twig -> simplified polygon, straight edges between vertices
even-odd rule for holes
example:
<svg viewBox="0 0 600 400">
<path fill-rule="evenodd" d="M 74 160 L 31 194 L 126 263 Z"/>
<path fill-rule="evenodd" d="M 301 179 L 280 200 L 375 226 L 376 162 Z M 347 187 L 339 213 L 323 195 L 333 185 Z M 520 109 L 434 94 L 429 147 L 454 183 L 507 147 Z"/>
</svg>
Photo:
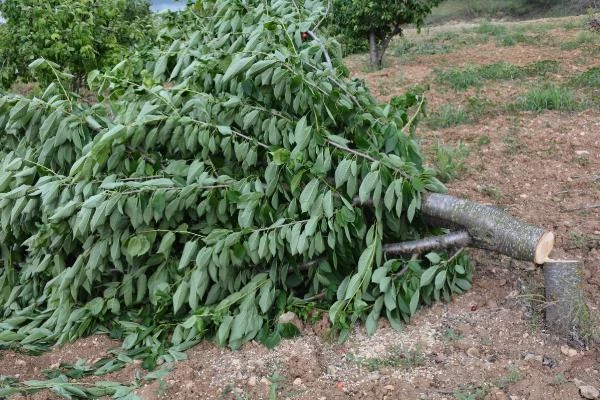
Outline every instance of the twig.
<svg viewBox="0 0 600 400">
<path fill-rule="evenodd" d="M 586 206 L 570 209 L 565 210 L 566 212 L 570 212 L 587 210 L 591 209 L 600 208 L 600 203 L 595 203 L 597 204 L 593 204 Z"/>
</svg>

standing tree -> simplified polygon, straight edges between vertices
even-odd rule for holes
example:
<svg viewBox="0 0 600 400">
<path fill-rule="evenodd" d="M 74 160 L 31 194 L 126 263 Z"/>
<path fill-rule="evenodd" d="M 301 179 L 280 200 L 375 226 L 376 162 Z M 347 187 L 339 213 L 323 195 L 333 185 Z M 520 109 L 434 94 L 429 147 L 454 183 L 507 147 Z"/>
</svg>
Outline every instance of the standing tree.
<svg viewBox="0 0 600 400">
<path fill-rule="evenodd" d="M 78 89 L 89 71 L 111 65 L 121 60 L 130 49 L 144 44 L 151 25 L 149 2 L 145 0 L 108 0 L 104 1 L 82 0 L 51 0 L 47 1 L 29 0 L 5 0 L 0 3 L 0 14 L 6 20 L 0 40 L 0 57 L 3 61 L 0 65 L 0 76 L 4 85 L 9 86 L 17 77 L 27 81 L 31 79 L 28 66 L 32 61 L 41 57 L 60 65 L 73 75 L 72 82 L 74 89 Z M 50 72 L 36 76 L 45 85 L 56 77 Z"/>
<path fill-rule="evenodd" d="M 411 24 L 419 28 L 423 25 L 425 17 L 430 13 L 433 7 L 439 4 L 443 0 L 382 0 L 377 2 L 370 0 L 333 0 L 333 14 L 339 27 L 349 36 L 355 36 L 368 37 L 369 42 L 370 62 L 373 67 L 381 68 L 383 57 L 388 46 L 393 37 L 402 34 L 404 25 Z"/>
</svg>

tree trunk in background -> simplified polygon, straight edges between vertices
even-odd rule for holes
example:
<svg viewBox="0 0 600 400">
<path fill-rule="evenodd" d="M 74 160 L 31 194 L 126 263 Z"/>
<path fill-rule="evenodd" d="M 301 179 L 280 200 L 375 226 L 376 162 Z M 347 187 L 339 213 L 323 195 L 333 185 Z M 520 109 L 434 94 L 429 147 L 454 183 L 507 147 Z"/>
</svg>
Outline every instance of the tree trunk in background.
<svg viewBox="0 0 600 400">
<path fill-rule="evenodd" d="M 369 44 L 370 62 L 371 66 L 377 68 L 377 69 L 381 68 L 381 58 L 378 51 L 376 37 L 375 32 L 371 31 L 369 34 Z"/>
</svg>

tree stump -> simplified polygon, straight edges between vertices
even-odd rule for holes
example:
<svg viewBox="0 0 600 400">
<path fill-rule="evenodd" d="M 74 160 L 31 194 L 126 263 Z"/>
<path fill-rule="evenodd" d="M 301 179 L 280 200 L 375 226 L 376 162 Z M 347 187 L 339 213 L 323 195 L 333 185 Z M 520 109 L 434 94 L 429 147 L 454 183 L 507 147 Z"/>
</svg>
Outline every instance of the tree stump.
<svg viewBox="0 0 600 400">
<path fill-rule="evenodd" d="M 553 260 L 549 259 L 544 264 L 545 291 L 547 304 L 546 305 L 546 321 L 550 330 L 559 335 L 564 336 L 568 336 L 574 326 L 578 325 L 578 316 L 585 304 L 582 288 L 582 278 L 583 262 L 576 260 Z"/>
</svg>

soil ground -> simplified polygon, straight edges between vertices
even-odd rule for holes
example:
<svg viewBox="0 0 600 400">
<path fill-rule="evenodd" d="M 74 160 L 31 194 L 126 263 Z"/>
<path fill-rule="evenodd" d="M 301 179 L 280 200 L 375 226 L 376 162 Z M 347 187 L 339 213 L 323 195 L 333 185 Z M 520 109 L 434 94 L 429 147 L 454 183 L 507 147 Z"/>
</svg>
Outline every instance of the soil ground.
<svg viewBox="0 0 600 400">
<path fill-rule="evenodd" d="M 545 330 L 542 307 L 543 275 L 539 267 L 485 252 L 472 251 L 473 261 L 476 265 L 473 290 L 446 303 L 440 303 L 420 311 L 402 333 L 392 330 L 384 319 L 374 336 L 366 336 L 363 326 L 357 326 L 346 343 L 339 345 L 327 335 L 327 319 L 312 326 L 305 326 L 301 337 L 284 341 L 272 351 L 256 343 L 248 343 L 239 351 L 220 348 L 205 341 L 188 351 L 188 360 L 176 363 L 167 377 L 147 383 L 139 379 L 137 394 L 143 399 L 455 399 L 580 399 L 579 385 L 586 384 L 600 389 L 600 346 L 585 344 L 578 336 L 562 339 Z M 449 147 L 461 143 L 469 154 L 451 165 L 459 175 L 447 184 L 451 194 L 503 207 L 514 216 L 557 233 L 556 254 L 585 260 L 583 285 L 592 314 L 599 314 L 600 302 L 600 124 L 597 87 L 573 88 L 578 105 L 574 111 L 549 110 L 534 112 L 507 107 L 532 87 L 552 81 L 563 85 L 574 76 L 600 64 L 597 43 L 576 39 L 588 34 L 580 19 L 553 20 L 554 27 L 544 27 L 542 40 L 505 46 L 490 38 L 460 45 L 440 54 L 388 56 L 389 65 L 383 71 L 365 72 L 366 55 L 352 56 L 347 61 L 354 76 L 365 80 L 379 99 L 388 100 L 416 84 L 432 84 L 428 93 L 430 121 L 423 121 L 417 132 L 436 167 L 436 154 L 432 147 L 436 140 Z M 0 374 L 21 380 L 45 378 L 43 370 L 82 359 L 93 361 L 107 355 L 107 351 L 120 345 L 103 336 L 92 336 L 36 357 L 0 350 Z M 435 79 L 438 70 L 503 61 L 522 66 L 541 60 L 557 60 L 559 68 L 543 77 L 484 82 L 481 86 L 458 91 Z M 443 128 L 434 128 L 431 120 L 445 105 L 466 106 L 472 98 L 485 105 L 468 115 L 467 121 Z M 130 384 L 144 374 L 137 363 L 119 371 L 93 380 L 115 380 Z M 54 393 L 41 392 L 15 399 L 55 399 Z M 589 332 L 599 332 L 598 320 L 589 319 Z M 414 40 L 422 40 L 445 30 L 439 27 Z M 526 26 L 547 25 L 548 21 L 540 21 Z"/>
</svg>

